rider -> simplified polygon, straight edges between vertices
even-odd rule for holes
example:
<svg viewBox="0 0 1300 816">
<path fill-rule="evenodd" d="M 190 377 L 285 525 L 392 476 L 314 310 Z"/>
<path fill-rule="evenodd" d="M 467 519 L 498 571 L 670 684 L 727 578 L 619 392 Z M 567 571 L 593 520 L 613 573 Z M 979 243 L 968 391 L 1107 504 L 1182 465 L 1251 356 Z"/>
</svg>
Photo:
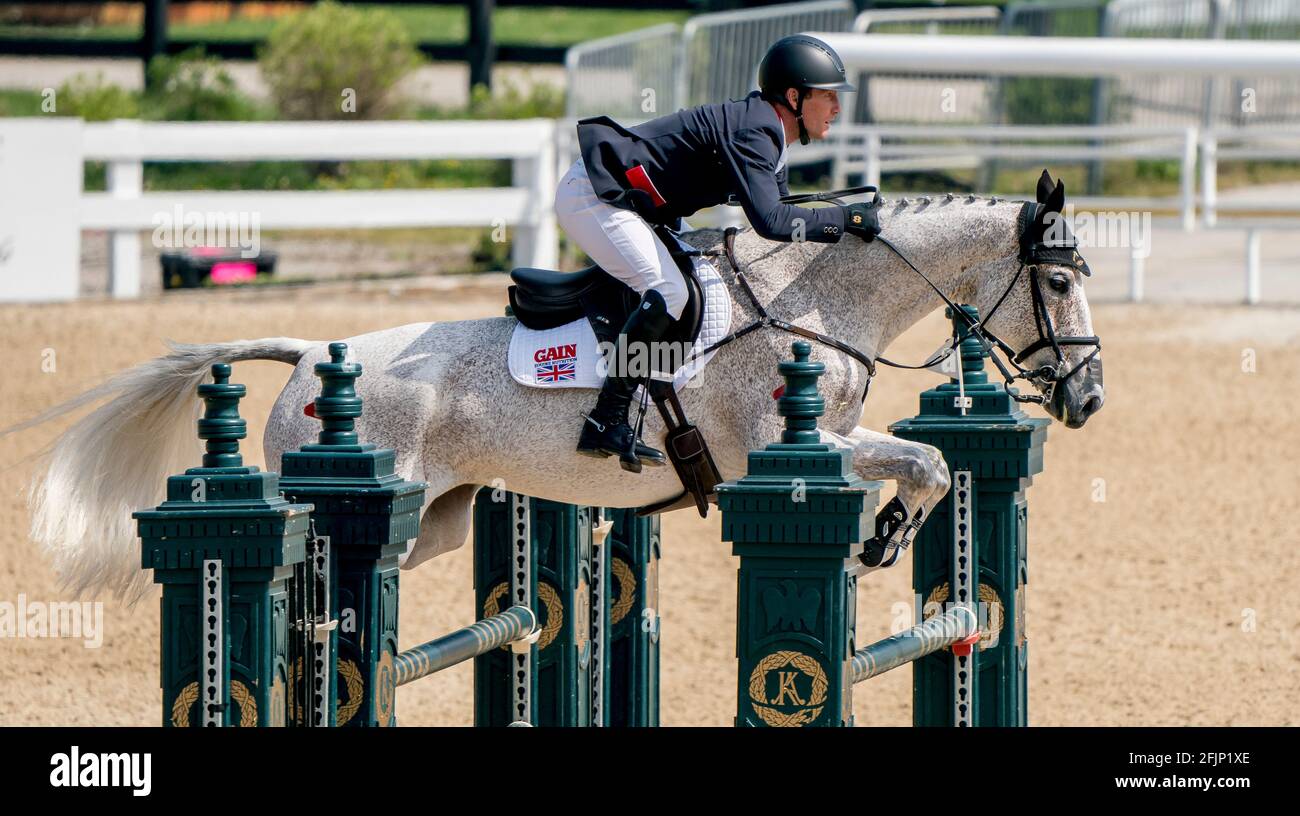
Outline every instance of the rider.
<svg viewBox="0 0 1300 816">
<path fill-rule="evenodd" d="M 643 296 L 621 331 L 620 344 L 655 343 L 681 315 L 688 299 L 687 285 L 673 257 L 651 228 L 652 223 L 680 229 L 680 219 L 706 207 L 724 204 L 733 194 L 758 234 L 770 240 L 836 243 L 847 231 L 869 242 L 880 232 L 874 208 L 864 204 L 808 209 L 779 202 L 787 193 L 786 146 L 797 138 L 802 145 L 825 137 L 840 108 L 837 91 L 853 91 L 839 56 L 824 42 L 801 34 L 780 39 L 768 50 L 759 67 L 759 90 L 742 99 L 683 110 L 628 129 L 603 116 L 581 120 L 577 126 L 581 155 L 560 182 L 555 205 L 559 225 L 597 264 Z M 627 422 L 630 399 L 643 378 L 623 375 L 611 365 L 593 411 L 585 418 L 577 451 L 592 456 L 619 455 L 624 469 L 639 473 L 642 463 L 663 465 L 663 453 L 641 442 Z"/>
</svg>

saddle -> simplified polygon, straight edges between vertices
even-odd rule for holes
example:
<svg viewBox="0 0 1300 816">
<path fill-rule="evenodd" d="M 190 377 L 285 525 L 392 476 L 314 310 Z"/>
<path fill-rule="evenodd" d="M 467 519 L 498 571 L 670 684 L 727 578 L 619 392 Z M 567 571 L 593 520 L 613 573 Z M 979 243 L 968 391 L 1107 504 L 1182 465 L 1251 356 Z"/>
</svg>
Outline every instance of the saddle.
<svg viewBox="0 0 1300 816">
<path fill-rule="evenodd" d="M 571 273 L 525 267 L 512 270 L 508 294 L 511 312 L 525 327 L 538 330 L 551 329 L 585 317 L 599 342 L 612 344 L 642 297 L 633 289 L 596 265 Z M 700 430 L 688 420 L 671 381 L 672 372 L 667 372 L 669 379 L 650 379 L 646 389 L 668 428 L 665 449 L 685 489 L 681 496 L 639 509 L 640 516 L 680 507 L 689 494 L 702 518 L 706 516 L 709 503 L 721 478 Z M 687 282 L 688 300 L 680 318 L 669 328 L 662 340 L 689 348 L 697 340 L 704 318 L 704 298 L 689 252 L 672 249 L 680 245 L 673 235 L 661 227 L 654 227 L 659 238 L 669 250 Z"/>
</svg>

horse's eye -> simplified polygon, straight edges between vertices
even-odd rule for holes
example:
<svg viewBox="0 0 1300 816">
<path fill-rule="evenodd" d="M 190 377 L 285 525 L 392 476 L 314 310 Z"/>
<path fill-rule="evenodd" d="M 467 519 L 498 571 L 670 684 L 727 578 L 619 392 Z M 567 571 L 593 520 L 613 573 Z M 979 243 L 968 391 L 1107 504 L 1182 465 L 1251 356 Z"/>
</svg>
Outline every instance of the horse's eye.
<svg viewBox="0 0 1300 816">
<path fill-rule="evenodd" d="M 1063 294 L 1069 292 L 1070 282 L 1067 276 L 1060 275 L 1054 275 L 1049 278 L 1049 285 L 1055 292 Z"/>
</svg>

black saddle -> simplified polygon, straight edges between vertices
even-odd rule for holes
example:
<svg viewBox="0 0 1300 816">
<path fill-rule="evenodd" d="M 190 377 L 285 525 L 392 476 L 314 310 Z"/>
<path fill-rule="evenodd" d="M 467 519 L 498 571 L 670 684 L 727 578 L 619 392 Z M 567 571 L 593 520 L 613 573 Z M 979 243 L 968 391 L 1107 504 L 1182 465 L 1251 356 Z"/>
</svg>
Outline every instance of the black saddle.
<svg viewBox="0 0 1300 816">
<path fill-rule="evenodd" d="M 640 302 L 640 296 L 630 287 L 608 274 L 597 265 L 571 273 L 532 268 L 516 268 L 510 273 L 514 284 L 509 287 L 508 293 L 512 314 L 525 326 L 532 329 L 550 329 L 583 317 L 588 319 L 599 342 L 613 342 L 629 316 Z M 680 252 L 672 253 L 686 280 L 689 298 L 680 318 L 675 322 L 663 339 L 668 342 L 693 343 L 698 336 L 703 320 L 703 296 L 690 256 Z M 678 246 L 672 237 L 661 233 L 660 237 L 668 247 Z"/>
<path fill-rule="evenodd" d="M 641 298 L 634 290 L 595 265 L 574 273 L 562 273 L 543 269 L 519 268 L 510 272 L 514 284 L 508 289 L 511 312 L 522 324 L 532 329 L 550 329 L 586 316 L 600 343 L 613 343 Z M 657 379 L 647 389 L 666 425 L 665 450 L 683 484 L 684 491 L 680 496 L 641 508 L 638 514 L 647 515 L 693 503 L 703 518 L 721 477 L 699 428 L 690 423 L 670 381 Z M 702 324 L 704 308 L 702 290 L 687 252 L 670 250 L 687 283 L 688 301 L 679 319 L 669 329 L 661 340 L 689 347 L 697 340 Z M 679 245 L 669 233 L 656 229 L 666 247 L 674 248 Z"/>
</svg>

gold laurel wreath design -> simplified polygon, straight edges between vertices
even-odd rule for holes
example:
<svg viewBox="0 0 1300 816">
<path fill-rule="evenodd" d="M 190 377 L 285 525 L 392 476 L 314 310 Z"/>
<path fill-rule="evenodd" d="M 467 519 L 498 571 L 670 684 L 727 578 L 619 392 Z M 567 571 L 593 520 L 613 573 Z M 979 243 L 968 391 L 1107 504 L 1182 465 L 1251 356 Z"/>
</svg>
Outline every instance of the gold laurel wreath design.
<svg viewBox="0 0 1300 816">
<path fill-rule="evenodd" d="M 631 567 L 624 559 L 614 558 L 611 563 L 611 570 L 619 585 L 619 595 L 611 610 L 611 625 L 618 624 L 632 609 L 636 601 L 637 580 Z"/>
<path fill-rule="evenodd" d="M 257 727 L 258 718 L 255 698 L 246 686 L 238 680 L 232 680 L 231 685 L 231 696 L 239 707 L 241 716 L 239 727 Z M 194 703 L 198 701 L 200 695 L 198 681 L 188 684 L 175 698 L 172 708 L 172 726 L 177 727 L 190 727 L 189 712 Z"/>
<path fill-rule="evenodd" d="M 538 595 L 547 612 L 547 622 L 540 634 L 538 644 L 539 651 L 548 647 L 559 634 L 564 622 L 564 607 L 556 590 L 548 584 L 538 581 Z M 500 600 L 507 595 L 509 588 L 507 582 L 501 582 L 490 591 L 484 603 L 483 615 L 484 619 L 501 613 Z M 509 650 L 510 644 L 499 647 L 503 650 Z"/>
<path fill-rule="evenodd" d="M 748 690 L 754 710 L 768 727 L 801 727 L 815 720 L 821 714 L 826 698 L 828 683 L 826 675 L 819 663 L 809 655 L 794 650 L 783 650 L 767 655 L 752 670 Z M 788 714 L 769 707 L 765 692 L 766 675 L 771 671 L 791 665 L 813 679 L 808 707 L 797 710 Z"/>
<path fill-rule="evenodd" d="M 996 635 L 1002 630 L 1004 621 L 1004 606 L 999 596 L 991 586 L 981 583 L 978 592 L 979 602 L 989 610 L 987 628 L 980 633 L 979 648 L 981 652 L 990 648 Z M 949 583 L 945 581 L 933 589 L 927 599 L 925 606 L 933 604 L 942 605 L 950 595 Z M 928 620 L 938 612 L 933 610 L 923 620 Z M 951 651 L 951 647 L 945 647 L 945 651 Z"/>
<path fill-rule="evenodd" d="M 365 683 L 360 669 L 354 661 L 341 659 L 338 663 L 338 673 L 344 679 L 347 690 L 347 700 L 346 704 L 339 701 L 337 711 L 337 725 L 341 727 L 347 724 L 359 710 L 365 699 Z M 385 652 L 386 658 L 389 653 Z"/>
</svg>

